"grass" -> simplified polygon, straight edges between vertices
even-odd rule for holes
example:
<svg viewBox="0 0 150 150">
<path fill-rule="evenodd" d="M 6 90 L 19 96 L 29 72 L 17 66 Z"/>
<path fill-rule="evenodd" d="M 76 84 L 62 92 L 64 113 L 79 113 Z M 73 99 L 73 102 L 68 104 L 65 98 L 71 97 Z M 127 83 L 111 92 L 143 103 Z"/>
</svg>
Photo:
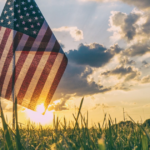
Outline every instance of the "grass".
<svg viewBox="0 0 150 150">
<path fill-rule="evenodd" d="M 86 117 L 82 116 L 81 110 L 83 102 L 82 98 L 78 113 L 76 117 L 73 113 L 73 117 L 74 121 L 70 122 L 66 122 L 66 118 L 62 121 L 59 120 L 59 118 L 54 116 L 53 123 L 53 127 L 43 127 L 40 125 L 38 129 L 34 124 L 28 123 L 26 127 L 19 126 L 17 118 L 17 105 L 15 102 L 15 117 L 16 125 L 15 129 L 11 129 L 6 122 L 1 105 L 0 106 L 0 111 L 2 122 L 3 127 L 0 131 L 0 149 L 3 150 L 150 150 L 149 146 L 150 142 L 149 137 L 150 130 L 149 126 L 146 126 L 141 124 L 135 123 L 133 119 L 129 115 L 130 121 L 126 122 L 122 122 L 117 125 L 117 120 L 112 120 L 110 116 L 104 115 L 104 119 L 102 124 L 99 123 L 90 128 L 88 126 L 88 111 Z"/>
</svg>

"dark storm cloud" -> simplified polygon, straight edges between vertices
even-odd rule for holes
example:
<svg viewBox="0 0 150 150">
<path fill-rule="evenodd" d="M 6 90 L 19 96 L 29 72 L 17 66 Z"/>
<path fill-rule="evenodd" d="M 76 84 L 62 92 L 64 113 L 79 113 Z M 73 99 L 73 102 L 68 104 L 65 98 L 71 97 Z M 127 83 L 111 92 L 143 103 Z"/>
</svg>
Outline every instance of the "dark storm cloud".
<svg viewBox="0 0 150 150">
<path fill-rule="evenodd" d="M 119 45 L 115 45 L 113 46 L 109 49 L 108 49 L 102 45 L 95 43 L 88 45 L 80 44 L 79 48 L 77 49 L 79 50 L 70 50 L 68 54 L 67 55 L 69 59 L 69 61 L 70 61 L 77 64 L 82 65 L 87 65 L 93 67 L 101 67 L 107 64 L 112 59 L 115 54 L 120 52 L 121 50 L 122 49 L 117 46 Z"/>
<path fill-rule="evenodd" d="M 137 70 L 136 70 L 132 67 L 131 66 L 127 67 L 123 66 L 118 66 L 120 67 L 116 67 L 115 69 L 108 71 L 102 73 L 101 75 L 109 76 L 114 75 L 118 77 L 120 80 L 120 78 L 124 78 L 125 76 L 125 81 L 134 80 L 132 79 L 136 79 L 142 74 Z"/>
</svg>

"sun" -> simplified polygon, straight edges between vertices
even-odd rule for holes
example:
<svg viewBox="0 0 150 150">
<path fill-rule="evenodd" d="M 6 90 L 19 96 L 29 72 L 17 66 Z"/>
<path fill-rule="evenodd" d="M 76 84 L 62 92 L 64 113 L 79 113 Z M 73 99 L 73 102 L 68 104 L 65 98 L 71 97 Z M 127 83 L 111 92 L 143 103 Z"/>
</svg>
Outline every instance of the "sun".
<svg viewBox="0 0 150 150">
<path fill-rule="evenodd" d="M 45 109 L 44 104 L 40 104 L 42 105 L 38 105 L 36 109 L 36 112 L 28 109 L 25 110 L 26 114 L 28 119 L 33 122 L 38 124 L 45 125 L 52 123 L 53 119 L 53 114 L 54 110 L 50 111 L 46 110 L 48 111 L 45 112 Z M 42 115 L 44 112 L 46 113 L 44 115 Z"/>
<path fill-rule="evenodd" d="M 42 105 L 38 105 L 36 109 L 36 113 L 37 112 L 41 114 L 45 113 L 45 109 L 44 104 L 40 104 Z"/>
</svg>

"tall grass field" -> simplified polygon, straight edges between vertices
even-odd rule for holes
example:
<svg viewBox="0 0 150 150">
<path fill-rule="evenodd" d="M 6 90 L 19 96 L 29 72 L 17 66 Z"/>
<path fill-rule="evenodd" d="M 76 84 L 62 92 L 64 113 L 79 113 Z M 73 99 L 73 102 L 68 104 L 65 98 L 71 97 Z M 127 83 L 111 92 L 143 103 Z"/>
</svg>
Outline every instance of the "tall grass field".
<svg viewBox="0 0 150 150">
<path fill-rule="evenodd" d="M 4 117 L 3 110 L 0 104 L 0 112 L 2 123 L 2 127 L 4 127 L 0 129 L 0 149 L 3 150 L 150 150 L 150 140 L 149 136 L 150 130 L 149 122 L 148 121 L 142 124 L 135 123 L 133 119 L 129 116 L 130 121 L 122 122 L 117 124 L 117 120 L 112 120 L 111 117 L 105 114 L 104 119 L 102 124 L 98 123 L 89 128 L 88 123 L 88 111 L 87 116 L 83 116 L 81 112 L 83 102 L 83 98 L 82 100 L 76 117 L 73 113 L 73 122 L 67 122 L 65 118 L 61 121 L 54 116 L 53 123 L 53 127 L 44 127 L 40 126 L 37 128 L 34 124 L 29 123 L 25 126 L 18 125 L 17 110 L 17 105 L 15 102 L 15 123 L 16 121 L 15 129 L 12 129 L 7 123 Z"/>
</svg>

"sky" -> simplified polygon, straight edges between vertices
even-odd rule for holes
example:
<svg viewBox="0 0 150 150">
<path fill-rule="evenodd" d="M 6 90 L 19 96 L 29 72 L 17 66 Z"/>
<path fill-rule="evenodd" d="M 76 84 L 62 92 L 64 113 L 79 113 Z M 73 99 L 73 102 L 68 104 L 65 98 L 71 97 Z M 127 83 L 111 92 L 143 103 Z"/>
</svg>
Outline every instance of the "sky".
<svg viewBox="0 0 150 150">
<path fill-rule="evenodd" d="M 103 122 L 104 114 L 111 115 L 113 119 L 117 118 L 118 122 L 124 119 L 123 116 L 123 108 L 124 108 L 126 120 L 129 114 L 135 121 L 144 121 L 150 117 L 150 96 L 149 92 L 150 86 L 150 15 L 150 0 L 138 0 L 134 1 L 128 0 L 52 0 L 35 0 L 44 16 L 54 33 L 57 39 L 60 43 L 68 58 L 68 65 L 66 70 L 55 93 L 47 114 L 39 117 L 39 114 L 27 110 L 19 106 L 19 121 L 25 123 L 29 118 L 32 121 L 48 124 L 52 122 L 54 112 L 61 120 L 64 116 L 69 120 L 73 119 L 72 113 L 76 113 L 81 101 L 82 97 L 84 97 L 84 101 L 82 109 L 83 116 L 88 110 L 89 114 L 89 119 L 91 123 Z M 2 105 L 11 123 L 11 116 L 12 104 L 3 99 Z M 5 0 L 0 0 L 0 13 L 5 5 Z"/>
</svg>

